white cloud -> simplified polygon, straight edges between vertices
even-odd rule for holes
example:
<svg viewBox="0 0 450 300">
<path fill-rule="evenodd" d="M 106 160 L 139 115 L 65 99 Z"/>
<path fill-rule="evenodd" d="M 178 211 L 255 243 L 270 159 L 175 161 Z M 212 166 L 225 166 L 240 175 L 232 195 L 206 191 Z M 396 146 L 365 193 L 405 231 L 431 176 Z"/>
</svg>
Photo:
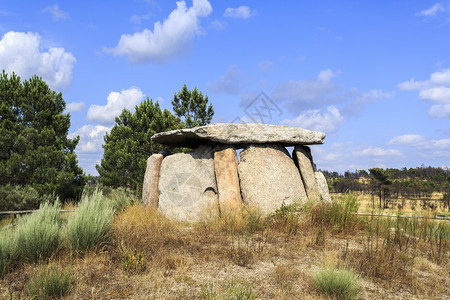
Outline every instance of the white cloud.
<svg viewBox="0 0 450 300">
<path fill-rule="evenodd" d="M 207 84 L 207 88 L 216 93 L 220 94 L 220 93 L 236 95 L 239 93 L 245 83 L 244 74 L 239 69 L 236 65 L 231 65 L 227 70 L 225 74 L 219 78 L 216 82 Z"/>
<path fill-rule="evenodd" d="M 114 55 L 126 55 L 131 62 L 136 63 L 146 63 L 152 61 L 160 63 L 165 62 L 177 54 L 184 52 L 196 35 L 202 34 L 202 30 L 200 26 L 200 18 L 207 16 L 212 12 L 212 8 L 210 4 L 207 0 L 193 0 L 193 7 L 187 8 L 185 1 L 180 1 L 176 2 L 177 8 L 171 12 L 167 18 L 162 23 L 158 21 L 154 25 L 153 31 L 145 29 L 141 32 L 137 32 L 133 34 L 126 34 L 122 35 L 117 46 L 111 49 L 106 48 L 105 51 Z"/>
<path fill-rule="evenodd" d="M 130 22 L 140 25 L 143 21 L 148 20 L 151 16 L 150 12 L 149 14 L 142 15 L 138 15 L 134 14 L 130 17 Z"/>
<path fill-rule="evenodd" d="M 344 119 L 337 108 L 333 106 L 329 106 L 326 113 L 319 110 L 308 110 L 304 112 L 292 120 L 286 119 L 281 122 L 282 125 L 289 126 L 305 128 L 305 129 L 324 132 L 328 134 L 328 133 L 332 133 L 337 131 L 344 120 Z"/>
<path fill-rule="evenodd" d="M 226 8 L 225 12 L 224 12 L 223 16 L 233 18 L 239 18 L 246 19 L 251 17 L 251 16 L 255 13 L 251 11 L 249 7 L 245 6 L 239 6 L 241 7 L 233 8 Z"/>
<path fill-rule="evenodd" d="M 388 144 L 401 145 L 418 146 L 422 145 L 426 143 L 426 139 L 422 136 L 418 134 L 407 134 L 405 135 L 397 136 L 393 138 L 388 141 Z"/>
<path fill-rule="evenodd" d="M 276 87 L 275 88 L 272 93 L 272 98 L 276 101 L 287 101 L 286 105 L 289 110 L 296 111 L 301 111 L 307 108 L 311 108 L 320 107 L 324 105 L 338 102 L 344 100 L 336 93 L 339 87 L 336 83 L 332 81 L 332 78 L 336 76 L 336 73 L 329 69 L 320 72 L 316 78 L 307 80 L 300 80 L 298 81 L 290 80 L 283 82 Z"/>
<path fill-rule="evenodd" d="M 215 20 L 211 21 L 210 26 L 215 29 L 217 30 L 221 30 L 225 29 L 225 28 L 227 24 L 226 22 L 218 19 L 213 19 Z"/>
<path fill-rule="evenodd" d="M 434 118 L 439 119 L 450 118 L 450 104 L 447 104 L 443 105 L 433 105 L 429 110 L 429 116 Z"/>
<path fill-rule="evenodd" d="M 54 21 L 63 20 L 68 19 L 69 17 L 68 13 L 67 13 L 63 11 L 59 8 L 58 4 L 56 4 L 52 6 L 48 6 L 43 9 L 42 8 L 42 12 L 47 12 L 51 13 Z"/>
<path fill-rule="evenodd" d="M 354 151 L 352 155 L 359 156 L 365 156 L 380 157 L 384 157 L 401 156 L 402 154 L 399 150 L 393 149 L 386 149 L 378 147 L 372 146 L 370 146 L 366 148 L 358 151 Z"/>
<path fill-rule="evenodd" d="M 70 103 L 67 103 L 66 107 L 66 111 L 71 112 L 75 112 L 84 110 L 85 106 L 85 103 L 83 102 L 74 102 Z"/>
<path fill-rule="evenodd" d="M 4 69 L 9 73 L 14 72 L 26 80 L 33 75 L 41 76 L 44 81 L 53 89 L 60 90 L 70 87 L 72 80 L 72 69 L 76 59 L 71 53 L 65 52 L 65 48 L 55 47 L 49 48 L 48 51 L 42 51 L 41 39 L 39 34 L 30 32 L 27 33 L 10 31 L 4 34 L 0 42 L 0 69 Z"/>
<path fill-rule="evenodd" d="M 100 125 L 84 125 L 73 133 L 69 134 L 69 138 L 73 138 L 80 135 L 80 141 L 76 149 L 80 153 L 99 153 L 102 149 L 102 145 L 104 140 L 103 138 L 107 131 L 110 131 L 112 127 L 108 127 Z"/>
<path fill-rule="evenodd" d="M 357 89 L 353 89 L 351 93 L 352 95 L 352 99 L 345 106 L 342 110 L 342 114 L 345 116 L 354 116 L 362 112 L 368 104 L 374 103 L 376 101 L 383 98 L 388 98 L 393 94 L 384 92 L 381 90 L 371 90 L 367 93 L 361 94 Z"/>
<path fill-rule="evenodd" d="M 116 92 L 112 92 L 108 95 L 107 99 L 107 103 L 105 106 L 95 105 L 91 105 L 89 108 L 86 119 L 89 121 L 93 121 L 102 124 L 110 124 L 114 122 L 116 116 L 119 116 L 124 108 L 131 110 L 139 103 L 142 101 L 145 95 L 139 88 L 133 87 L 128 89 L 122 90 L 120 93 Z"/>
<path fill-rule="evenodd" d="M 436 3 L 431 7 L 425 10 L 419 12 L 415 14 L 419 16 L 424 16 L 429 17 L 434 16 L 439 12 L 444 12 L 445 10 L 445 9 L 440 3 Z"/>
<path fill-rule="evenodd" d="M 432 117 L 441 119 L 450 117 L 450 69 L 441 71 L 430 74 L 430 79 L 422 81 L 417 81 L 414 79 L 397 84 L 400 90 L 419 90 L 419 97 L 434 104 L 429 111 L 429 116 Z"/>
</svg>

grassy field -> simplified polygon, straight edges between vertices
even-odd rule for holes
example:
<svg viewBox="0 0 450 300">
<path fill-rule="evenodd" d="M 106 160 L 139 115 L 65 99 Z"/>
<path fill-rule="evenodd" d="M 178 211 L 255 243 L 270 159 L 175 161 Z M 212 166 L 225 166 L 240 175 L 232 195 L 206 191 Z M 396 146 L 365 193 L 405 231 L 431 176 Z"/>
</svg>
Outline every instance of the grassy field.
<svg viewBox="0 0 450 300">
<path fill-rule="evenodd" d="M 307 204 L 281 208 L 268 219 L 257 212 L 242 211 L 219 218 L 213 218 L 197 224 L 187 224 L 169 221 L 156 211 L 144 209 L 137 201 L 123 194 L 108 196 L 99 199 L 112 205 L 104 205 L 102 219 L 95 221 L 95 216 L 87 217 L 78 212 L 62 215 L 60 228 L 59 243 L 50 253 L 44 252 L 37 261 L 24 259 L 20 252 L 11 261 L 3 254 L 4 262 L 11 262 L 0 280 L 0 299 L 29 299 L 36 295 L 54 295 L 69 299 L 328 299 L 332 297 L 342 299 L 449 299 L 450 291 L 450 221 L 437 222 L 427 218 L 422 219 L 359 217 L 353 213 L 364 210 L 367 198 L 350 195 L 335 198 L 331 204 Z M 98 243 L 91 243 L 88 248 L 78 246 L 72 235 L 87 229 L 93 237 L 106 227 L 105 235 L 99 235 Z M 18 225 L 1 231 L 2 238 L 19 230 Z M 109 207 L 116 207 L 110 226 L 102 220 L 107 220 Z M 100 224 L 93 229 L 81 226 L 90 223 Z M 0 253 L 7 253 L 4 241 Z M 345 291 L 352 291 L 351 297 L 346 296 Z M 342 284 L 348 280 L 348 287 Z"/>
</svg>

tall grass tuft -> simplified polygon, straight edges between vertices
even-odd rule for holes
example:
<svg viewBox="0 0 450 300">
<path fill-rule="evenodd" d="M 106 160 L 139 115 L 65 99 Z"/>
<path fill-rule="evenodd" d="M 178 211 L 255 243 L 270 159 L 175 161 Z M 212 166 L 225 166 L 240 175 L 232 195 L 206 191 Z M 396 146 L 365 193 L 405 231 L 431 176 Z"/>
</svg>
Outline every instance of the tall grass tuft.
<svg viewBox="0 0 450 300">
<path fill-rule="evenodd" d="M 112 219 L 114 211 L 111 205 L 102 194 L 102 192 L 97 189 L 91 195 L 83 194 L 82 198 L 75 213 L 69 217 L 67 228 L 67 235 L 70 246 L 73 251 L 80 252 L 91 250 L 103 244 L 108 242 L 111 236 Z"/>
<path fill-rule="evenodd" d="M 15 233 L 10 229 L 0 231 L 0 278 L 7 274 L 17 259 L 18 255 L 18 251 L 17 240 Z"/>
<path fill-rule="evenodd" d="M 33 298 L 38 297 L 35 299 L 51 299 L 64 296 L 68 294 L 72 285 L 74 281 L 72 271 L 68 269 L 66 270 L 59 267 L 46 267 L 38 272 L 34 278 L 30 282 L 27 287 L 28 295 Z"/>
<path fill-rule="evenodd" d="M 357 299 L 361 289 L 360 283 L 359 285 L 358 280 L 358 276 L 351 271 L 343 269 L 336 269 L 327 267 L 329 268 L 324 268 L 315 274 L 314 278 L 314 282 L 318 291 L 334 298 L 339 299 L 346 300 Z"/>
<path fill-rule="evenodd" d="M 359 204 L 357 200 L 357 196 L 353 194 L 348 194 L 343 197 L 333 199 L 331 203 L 322 203 L 315 208 L 312 212 L 312 216 L 314 221 L 318 222 L 322 225 L 327 225 L 331 226 L 338 231 L 347 233 L 351 232 L 357 228 L 359 224 L 359 220 L 356 214 L 359 208 Z"/>
<path fill-rule="evenodd" d="M 19 255 L 23 260 L 31 262 L 36 262 L 40 260 L 49 258 L 59 247 L 61 242 L 60 233 L 60 229 L 62 222 L 60 214 L 60 204 L 58 200 L 52 205 L 47 202 L 41 205 L 39 209 L 30 215 L 25 216 L 19 219 L 16 230 L 17 238 L 17 246 L 19 250 Z"/>
</svg>

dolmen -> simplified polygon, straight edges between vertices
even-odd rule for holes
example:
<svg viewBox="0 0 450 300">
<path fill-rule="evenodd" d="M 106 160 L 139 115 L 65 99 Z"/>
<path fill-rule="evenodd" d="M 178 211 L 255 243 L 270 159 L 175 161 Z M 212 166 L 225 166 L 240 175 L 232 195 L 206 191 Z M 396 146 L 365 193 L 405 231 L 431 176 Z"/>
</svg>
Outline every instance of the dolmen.
<svg viewBox="0 0 450 300">
<path fill-rule="evenodd" d="M 231 213 L 242 208 L 257 209 L 264 215 L 268 215 L 282 206 L 290 205 L 297 201 L 330 201 L 328 186 L 324 175 L 316 170 L 308 145 L 324 144 L 325 133 L 293 127 L 259 124 L 213 124 L 194 128 L 174 130 L 153 135 L 151 141 L 170 146 L 193 148 L 190 152 L 170 154 L 163 152 L 151 155 L 148 159 L 143 186 L 143 202 L 146 207 L 157 209 L 168 218 L 181 221 L 196 222 L 213 213 L 222 214 Z M 293 147 L 292 157 L 285 147 Z M 239 160 L 237 150 L 242 149 Z"/>
</svg>

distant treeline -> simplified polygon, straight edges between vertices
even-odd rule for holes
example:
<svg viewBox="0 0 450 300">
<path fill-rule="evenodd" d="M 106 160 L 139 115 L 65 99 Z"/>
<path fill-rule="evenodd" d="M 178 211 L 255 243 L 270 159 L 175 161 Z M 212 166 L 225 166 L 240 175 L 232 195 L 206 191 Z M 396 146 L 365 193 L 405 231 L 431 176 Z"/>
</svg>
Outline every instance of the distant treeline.
<svg viewBox="0 0 450 300">
<path fill-rule="evenodd" d="M 423 164 L 421 167 L 396 169 L 392 168 L 383 169 L 379 168 L 364 170 L 347 171 L 342 174 L 337 172 L 322 171 L 327 179 L 329 186 L 331 192 L 339 193 L 354 192 L 358 192 L 369 193 L 379 198 L 380 208 L 387 208 L 391 199 L 397 199 L 400 197 L 411 199 L 422 199 L 431 197 L 433 192 L 438 192 L 443 194 L 442 200 L 446 202 L 446 208 L 450 199 L 450 169 L 438 168 L 429 166 L 424 168 Z"/>
</svg>

